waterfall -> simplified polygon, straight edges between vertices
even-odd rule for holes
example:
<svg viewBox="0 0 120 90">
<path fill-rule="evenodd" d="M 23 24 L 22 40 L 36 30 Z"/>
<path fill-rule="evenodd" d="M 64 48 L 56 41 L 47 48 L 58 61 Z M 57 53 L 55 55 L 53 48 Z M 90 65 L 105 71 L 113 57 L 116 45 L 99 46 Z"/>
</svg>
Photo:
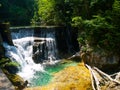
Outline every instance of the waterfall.
<svg viewBox="0 0 120 90">
<path fill-rule="evenodd" d="M 35 45 L 38 44 L 37 47 L 37 48 L 38 49 L 34 50 L 33 55 L 38 54 L 40 55 L 36 57 L 38 58 L 34 58 L 38 61 L 40 60 L 40 62 L 46 62 L 46 61 L 52 64 L 53 62 L 54 64 L 56 59 L 57 61 L 58 57 L 58 54 L 56 42 L 55 37 L 55 32 L 54 31 L 50 31 L 42 30 L 39 35 L 40 36 L 35 38 L 35 40 L 38 42 L 34 42 Z"/>
<path fill-rule="evenodd" d="M 19 66 L 20 71 L 18 72 L 18 76 L 19 75 L 25 79 L 27 79 L 27 80 L 33 77 L 34 73 L 37 71 L 44 71 L 43 68 L 44 67 L 40 64 L 35 64 L 32 59 L 32 55 L 33 49 L 32 47 L 34 42 L 33 36 L 32 38 L 33 31 L 31 29 L 29 32 L 26 30 L 21 30 L 18 32 L 12 32 L 12 34 L 13 42 L 15 46 L 11 46 L 6 43 L 3 44 L 6 50 L 6 56 L 10 58 L 13 62 L 16 62 L 20 64 L 20 68 Z"/>
<path fill-rule="evenodd" d="M 21 30 L 17 30 L 11 33 L 12 38 L 14 45 L 15 46 L 11 46 L 6 43 L 3 44 L 6 50 L 6 56 L 10 58 L 13 62 L 16 62 L 20 64 L 19 69 L 18 75 L 19 75 L 24 78 L 24 79 L 29 81 L 33 76 L 34 78 L 34 75 L 36 71 L 40 71 L 45 72 L 44 70 L 44 66 L 48 64 L 56 64 L 54 63 L 59 62 L 55 60 L 58 59 L 57 53 L 57 49 L 55 37 L 55 32 L 51 31 L 50 32 L 48 31 L 42 31 L 37 35 L 34 34 L 34 29 L 19 29 Z M 38 63 L 36 64 L 33 59 L 33 55 L 36 53 L 40 53 L 38 54 L 37 55 L 38 59 L 35 60 L 40 60 L 40 58 L 43 62 L 42 63 Z M 34 45 L 35 45 L 38 44 L 37 48 L 38 49 L 34 50 Z"/>
</svg>

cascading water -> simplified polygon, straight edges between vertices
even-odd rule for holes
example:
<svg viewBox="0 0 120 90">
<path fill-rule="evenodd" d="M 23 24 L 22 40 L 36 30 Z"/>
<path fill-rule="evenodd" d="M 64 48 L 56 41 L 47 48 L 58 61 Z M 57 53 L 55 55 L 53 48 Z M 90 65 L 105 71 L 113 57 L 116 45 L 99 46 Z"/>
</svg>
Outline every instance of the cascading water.
<svg viewBox="0 0 120 90">
<path fill-rule="evenodd" d="M 50 31 L 42 30 L 38 36 L 38 37 L 35 38 L 35 41 L 38 41 L 33 43 L 36 44 L 33 46 L 37 47 L 36 51 L 34 48 L 33 56 L 36 58 L 33 58 L 37 60 L 38 61 L 43 62 L 47 63 L 46 62 L 50 64 L 53 64 L 57 61 L 54 61 L 58 59 L 58 57 L 57 52 L 58 54 L 56 43 L 55 36 L 55 32 L 54 31 Z"/>
<path fill-rule="evenodd" d="M 22 29 L 14 31 L 11 33 L 12 37 L 12 41 L 13 39 L 14 46 L 11 46 L 6 43 L 4 43 L 4 46 L 6 50 L 6 56 L 10 58 L 13 62 L 16 62 L 20 64 L 19 69 L 18 75 L 19 75 L 24 78 L 24 79 L 30 81 L 31 83 L 31 80 L 34 76 L 35 73 L 39 71 L 41 72 L 38 72 L 43 74 L 41 75 L 45 75 L 45 73 L 49 76 L 45 70 L 44 69 L 46 65 L 50 64 L 54 64 L 60 60 L 55 61 L 57 60 L 55 59 L 58 59 L 57 50 L 56 42 L 55 37 L 55 32 L 53 31 L 46 31 L 42 30 L 41 33 L 40 33 L 37 35 L 34 34 L 34 30 L 33 29 L 29 30 L 31 29 Z M 34 54 L 35 54 L 38 53 L 40 54 L 37 54 L 38 59 L 34 58 L 39 61 L 40 60 L 42 60 L 42 63 L 38 63 L 36 64 L 33 59 Z M 37 44 L 37 48 L 35 51 L 34 46 L 35 45 Z M 37 39 L 37 42 L 36 41 Z"/>
<path fill-rule="evenodd" d="M 66 35 L 67 32 L 64 31 L 64 29 L 52 27 L 38 27 L 36 28 L 14 28 L 12 30 L 11 28 L 12 32 L 11 34 L 14 45 L 15 46 L 11 46 L 6 43 L 4 43 L 4 46 L 6 50 L 6 56 L 12 60 L 14 62 L 16 62 L 20 64 L 18 74 L 26 80 L 27 80 L 32 84 L 29 86 L 35 86 L 44 85 L 48 84 L 52 76 L 51 74 L 64 68 L 65 66 L 60 63 L 56 63 L 60 61 L 61 60 L 58 60 L 60 56 L 62 59 L 62 53 L 66 52 L 67 54 L 70 50 L 70 48 L 68 48 L 69 44 L 67 41 L 69 39 L 69 35 Z M 60 54 L 61 52 L 61 56 L 59 55 L 58 57 L 58 53 Z M 67 37 L 65 40 L 65 36 Z M 62 44 L 64 45 L 61 45 Z"/>
<path fill-rule="evenodd" d="M 44 53 L 46 54 L 45 57 L 46 59 L 52 61 L 52 60 L 56 60 L 57 58 L 57 49 L 56 44 L 55 40 L 56 42 L 54 33 L 48 33 L 46 36 L 46 50 L 44 51 L 48 51 Z"/>
<path fill-rule="evenodd" d="M 33 36 L 33 30 L 28 31 L 26 30 L 21 30 L 18 32 L 12 32 L 12 34 L 13 42 L 15 46 L 11 46 L 6 43 L 4 43 L 4 47 L 5 47 L 7 51 L 6 52 L 6 56 L 10 58 L 13 62 L 16 62 L 20 64 L 20 68 L 19 66 L 20 71 L 17 73 L 22 77 L 27 80 L 34 76 L 35 71 L 44 71 L 42 65 L 40 64 L 35 64 L 32 59 L 32 54 L 33 50 L 32 45 L 33 47 L 34 40 L 32 36 Z"/>
</svg>

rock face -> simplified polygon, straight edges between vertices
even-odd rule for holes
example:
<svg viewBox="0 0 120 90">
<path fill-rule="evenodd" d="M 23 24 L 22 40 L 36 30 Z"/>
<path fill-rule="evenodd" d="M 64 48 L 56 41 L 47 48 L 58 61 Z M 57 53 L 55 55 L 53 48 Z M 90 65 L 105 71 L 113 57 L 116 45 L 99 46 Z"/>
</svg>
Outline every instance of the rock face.
<svg viewBox="0 0 120 90">
<path fill-rule="evenodd" d="M 94 66 L 99 68 L 100 69 L 104 70 L 105 71 L 109 71 L 107 72 L 112 71 L 118 69 L 120 64 L 120 57 L 112 54 L 105 53 L 105 52 L 101 50 L 97 50 L 95 51 L 81 52 L 80 54 L 82 59 L 85 63 L 91 65 L 89 66 Z"/>
<path fill-rule="evenodd" d="M 1 23 L 0 26 L 0 33 L 2 37 L 3 42 L 5 42 L 9 44 L 9 45 L 13 45 L 12 38 L 11 37 L 11 33 L 9 29 L 9 27 L 10 25 L 5 23 Z"/>
</svg>

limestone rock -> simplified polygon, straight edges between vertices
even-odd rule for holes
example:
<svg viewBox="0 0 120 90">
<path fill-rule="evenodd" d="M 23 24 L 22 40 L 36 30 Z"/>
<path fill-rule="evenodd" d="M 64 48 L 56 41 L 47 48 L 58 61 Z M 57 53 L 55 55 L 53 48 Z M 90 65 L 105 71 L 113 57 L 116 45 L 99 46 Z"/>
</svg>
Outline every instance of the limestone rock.
<svg viewBox="0 0 120 90">
<path fill-rule="evenodd" d="M 82 59 L 85 63 L 91 65 L 89 66 L 93 66 L 98 67 L 98 68 L 106 71 L 107 69 L 107 71 L 115 69 L 113 70 L 115 70 L 119 67 L 120 61 L 120 57 L 113 54 L 109 54 L 104 52 L 105 51 L 99 50 L 95 51 L 87 52 L 84 52 L 80 53 Z"/>
</svg>

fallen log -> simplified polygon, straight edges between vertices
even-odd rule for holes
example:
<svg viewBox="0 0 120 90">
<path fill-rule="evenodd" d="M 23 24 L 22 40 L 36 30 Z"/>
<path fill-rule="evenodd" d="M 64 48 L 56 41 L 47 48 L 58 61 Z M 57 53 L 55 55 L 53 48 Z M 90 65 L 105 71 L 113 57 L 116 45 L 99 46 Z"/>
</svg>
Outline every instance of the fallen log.
<svg viewBox="0 0 120 90">
<path fill-rule="evenodd" d="M 120 90 L 120 82 L 118 80 L 114 79 L 109 75 L 103 72 L 97 68 L 95 67 L 90 67 L 90 66 L 86 64 L 86 66 L 89 70 L 91 74 L 91 77 L 93 90 Z"/>
</svg>

